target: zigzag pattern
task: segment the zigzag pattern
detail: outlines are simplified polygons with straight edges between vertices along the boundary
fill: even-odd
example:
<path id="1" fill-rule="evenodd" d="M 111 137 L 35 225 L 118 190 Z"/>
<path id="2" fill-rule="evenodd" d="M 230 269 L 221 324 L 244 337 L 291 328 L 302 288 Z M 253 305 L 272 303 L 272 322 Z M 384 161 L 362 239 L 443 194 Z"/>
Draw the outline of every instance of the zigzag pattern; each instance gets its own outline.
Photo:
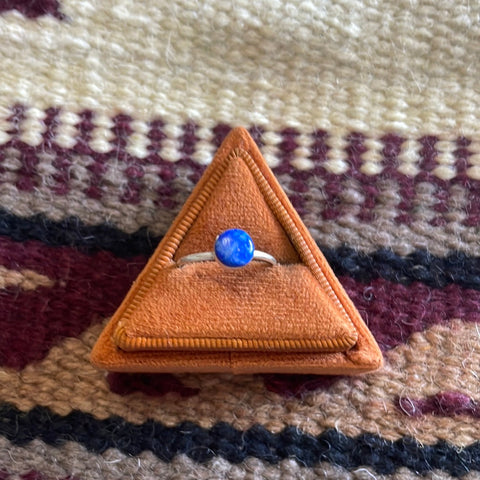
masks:
<path id="1" fill-rule="evenodd" d="M 277 434 L 273 434 L 261 426 L 255 426 L 245 431 L 239 431 L 224 422 L 207 429 L 190 422 L 185 422 L 173 427 L 168 427 L 157 422 L 148 421 L 140 425 L 135 425 L 114 417 L 101 421 L 87 414 L 75 411 L 65 416 L 57 415 L 45 408 L 37 407 L 27 412 L 22 412 L 8 404 L 2 404 L 0 408 L 0 425 L 3 435 L 17 445 L 24 445 L 37 438 L 51 445 L 61 445 L 68 441 L 76 441 L 92 452 L 103 453 L 109 448 L 115 448 L 124 453 L 135 456 L 146 450 L 153 452 L 157 457 L 165 461 L 172 461 L 175 456 L 183 453 L 196 462 L 203 463 L 214 457 L 221 457 L 233 463 L 238 463 L 251 456 L 274 464 L 286 458 L 292 458 L 301 465 L 312 467 L 324 461 L 352 470 L 367 464 L 380 474 L 391 474 L 403 466 L 421 474 L 437 469 L 458 477 L 470 471 L 480 471 L 480 442 L 459 450 L 445 441 L 434 445 L 422 445 L 410 437 L 393 443 L 373 434 L 365 434 L 355 438 L 350 438 L 334 430 L 329 430 L 316 437 L 302 433 L 296 428 L 288 428 Z"/>

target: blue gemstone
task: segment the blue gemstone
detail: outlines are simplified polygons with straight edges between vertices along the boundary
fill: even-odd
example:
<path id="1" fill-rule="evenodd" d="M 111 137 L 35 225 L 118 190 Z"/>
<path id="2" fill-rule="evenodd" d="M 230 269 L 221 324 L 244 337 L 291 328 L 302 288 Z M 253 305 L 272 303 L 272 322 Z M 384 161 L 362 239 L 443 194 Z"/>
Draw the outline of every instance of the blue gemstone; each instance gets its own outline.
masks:
<path id="1" fill-rule="evenodd" d="M 253 258 L 255 246 L 252 239 L 248 233 L 240 229 L 229 229 L 220 234 L 216 239 L 214 248 L 216 258 L 223 264 L 229 267 L 242 267 L 248 264 Z"/>

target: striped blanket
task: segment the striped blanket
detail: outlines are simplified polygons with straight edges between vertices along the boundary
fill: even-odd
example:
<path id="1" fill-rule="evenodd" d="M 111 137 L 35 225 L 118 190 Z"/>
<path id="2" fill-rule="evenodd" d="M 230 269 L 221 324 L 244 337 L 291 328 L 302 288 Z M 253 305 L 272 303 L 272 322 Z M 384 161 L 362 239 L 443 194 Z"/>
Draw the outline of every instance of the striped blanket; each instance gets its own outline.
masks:
<path id="1" fill-rule="evenodd" d="M 222 0 L 137 1 L 123 0 L 9 0 L 0 2 L 0 480 L 172 478 L 191 479 L 414 479 L 480 478 L 480 173 L 479 2 L 418 1 Z M 90 350 L 233 125 L 245 125 L 380 345 L 386 363 L 380 371 L 361 376 L 182 374 L 129 374 L 101 372 L 89 363 Z"/>

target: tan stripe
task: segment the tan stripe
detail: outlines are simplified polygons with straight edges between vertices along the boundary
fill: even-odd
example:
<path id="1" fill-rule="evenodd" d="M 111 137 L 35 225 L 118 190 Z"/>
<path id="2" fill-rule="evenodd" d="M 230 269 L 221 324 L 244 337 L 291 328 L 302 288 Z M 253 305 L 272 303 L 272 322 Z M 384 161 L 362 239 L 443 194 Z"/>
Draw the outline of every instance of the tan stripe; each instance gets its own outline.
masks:
<path id="1" fill-rule="evenodd" d="M 14 445 L 4 438 L 0 436 L 0 463 L 5 470 L 14 475 L 21 475 L 33 470 L 41 473 L 49 480 L 55 478 L 66 478 L 71 475 L 92 480 L 120 480 L 160 478 L 176 478 L 184 480 L 260 479 L 271 480 L 285 479 L 312 480 L 320 479 L 331 480 L 418 480 L 418 475 L 404 467 L 391 475 L 380 475 L 370 468 L 360 467 L 349 471 L 344 468 L 324 462 L 312 468 L 303 467 L 294 459 L 285 459 L 274 465 L 251 457 L 238 464 L 233 464 L 220 457 L 216 457 L 204 463 L 197 463 L 184 454 L 175 456 L 169 463 L 160 460 L 149 451 L 145 451 L 134 457 L 125 454 L 115 449 L 110 449 L 102 454 L 91 453 L 77 443 L 69 442 L 57 448 L 48 445 L 37 439 L 23 447 Z M 453 480 L 453 477 L 442 471 L 432 471 L 425 478 L 440 480 Z M 461 478 L 465 480 L 475 480 L 479 472 L 472 472 Z"/>
<path id="2" fill-rule="evenodd" d="M 24 290 L 33 290 L 39 287 L 51 287 L 56 283 L 46 276 L 29 269 L 25 269 L 17 271 L 8 269 L 0 264 L 0 290 L 9 287 L 18 287 Z"/>
<path id="3" fill-rule="evenodd" d="M 70 216 L 75 216 L 88 225 L 96 225 L 107 222 L 128 233 L 132 233 L 144 226 L 148 225 L 153 235 L 161 235 L 165 233 L 175 216 L 176 211 L 159 209 L 155 206 L 151 197 L 146 194 L 138 204 L 120 203 L 119 198 L 119 191 L 105 193 L 101 200 L 91 199 L 80 190 L 79 185 L 75 185 L 75 189 L 64 196 L 51 196 L 47 189 L 39 188 L 37 193 L 19 192 L 13 183 L 2 183 L 0 187 L 0 204 L 3 208 L 16 215 L 23 217 L 30 217 L 36 214 L 44 214 L 51 220 L 60 221 Z M 185 195 L 181 195 L 182 203 L 186 200 Z M 77 170 L 83 170 L 77 166 Z"/>
<path id="4" fill-rule="evenodd" d="M 421 182 L 415 186 L 415 196 L 413 200 L 413 218 L 422 222 L 429 222 L 437 216 L 437 213 L 433 210 L 434 204 L 438 201 L 435 197 L 435 193 L 437 188 L 433 183 L 425 182 Z"/>
<path id="5" fill-rule="evenodd" d="M 469 417 L 448 418 L 428 416 L 425 420 L 409 418 L 396 408 L 396 397 L 422 397 L 446 390 L 457 390 L 478 400 L 480 396 L 477 378 L 480 373 L 480 348 L 477 325 L 455 321 L 449 326 L 436 326 L 425 332 L 414 334 L 407 345 L 402 345 L 388 353 L 385 367 L 379 372 L 359 377 L 340 380 L 327 391 L 308 392 L 302 399 L 285 399 L 265 390 L 261 376 L 248 375 L 186 374 L 177 376 L 185 385 L 200 389 L 199 395 L 180 399 L 176 393 L 159 398 L 146 397 L 139 393 L 122 397 L 109 392 L 103 372 L 95 369 L 88 362 L 89 352 L 101 329 L 100 325 L 94 326 L 79 339 L 68 339 L 53 349 L 45 360 L 38 364 L 28 366 L 21 372 L 0 370 L 0 399 L 14 404 L 23 410 L 29 410 L 37 404 L 47 406 L 63 416 L 75 408 L 90 413 L 101 419 L 116 414 L 134 423 L 142 423 L 149 417 L 172 426 L 186 419 L 207 428 L 219 421 L 229 422 L 237 429 L 247 429 L 257 422 L 276 433 L 288 425 L 297 426 L 307 433 L 317 435 L 328 428 L 336 428 L 348 435 L 355 436 L 364 432 L 377 433 L 387 439 L 394 440 L 406 435 L 414 435 L 419 441 L 431 444 L 443 439 L 458 445 L 466 445 L 480 439 L 480 432 Z"/>
<path id="6" fill-rule="evenodd" d="M 342 193 L 342 216 L 334 220 L 323 220 L 321 214 L 324 208 L 321 179 L 312 179 L 310 198 L 306 199 L 306 213 L 303 219 L 316 241 L 322 245 L 337 247 L 345 244 L 369 253 L 383 247 L 392 249 L 400 255 L 406 255 L 416 249 L 428 249 L 433 255 L 443 256 L 454 250 L 459 250 L 473 256 L 479 256 L 478 227 L 461 225 L 465 215 L 461 209 L 468 200 L 468 191 L 460 185 L 452 186 L 449 210 L 446 216 L 450 222 L 443 226 L 432 227 L 427 220 L 433 216 L 429 207 L 417 206 L 416 218 L 410 225 L 398 224 L 394 219 L 396 213 L 395 182 L 391 181 L 390 190 L 383 193 L 373 219 L 366 224 L 356 218 L 362 198 L 361 193 L 354 188 Z M 19 192 L 11 180 L 0 185 L 0 205 L 12 213 L 26 218 L 36 214 L 43 214 L 55 221 L 60 221 L 70 216 L 75 216 L 88 225 L 98 225 L 107 221 L 123 231 L 131 233 L 147 225 L 153 235 L 160 236 L 166 232 L 179 209 L 186 199 L 187 190 L 185 186 L 172 198 L 178 202 L 176 209 L 163 209 L 155 205 L 153 189 L 160 184 L 157 174 L 150 174 L 152 188 L 145 189 L 139 203 L 135 205 L 119 202 L 119 193 L 122 183 L 115 179 L 100 201 L 90 198 L 80 191 L 88 187 L 87 169 L 76 164 L 77 180 L 73 190 L 64 196 L 52 196 L 47 188 L 40 186 L 35 193 Z M 286 177 L 278 177 L 287 193 L 291 195 Z M 189 184 L 188 188 L 193 187 L 188 180 L 182 179 Z"/>
<path id="7" fill-rule="evenodd" d="M 472 256 L 480 256 L 480 244 L 478 240 L 478 227 L 467 227 L 456 222 L 452 222 L 443 227 L 432 227 L 429 223 L 421 221 L 413 221 L 410 225 L 398 224 L 393 221 L 377 218 L 368 223 L 361 222 L 354 218 L 342 218 L 332 221 L 322 221 L 319 225 L 317 216 L 317 223 L 313 226 L 306 220 L 307 226 L 318 243 L 330 247 L 345 245 L 367 252 L 373 252 L 381 248 L 390 248 L 399 255 L 407 255 L 417 249 L 427 250 L 434 255 L 443 256 L 457 250 L 462 251 Z"/>
<path id="8" fill-rule="evenodd" d="M 376 204 L 373 209 L 372 215 L 376 222 L 380 219 L 385 223 L 398 224 L 395 219 L 401 212 L 397 207 L 401 200 L 401 195 L 400 195 L 398 182 L 391 179 L 385 179 L 378 182 L 378 187 L 379 193 Z"/>
<path id="9" fill-rule="evenodd" d="M 108 0 L 86 7 L 74 0 L 63 0 L 61 9 L 70 20 L 61 22 L 48 16 L 32 21 L 14 12 L 2 15 L 0 29 L 2 102 L 23 102 L 42 109 L 56 104 L 134 113 L 142 120 L 153 114 L 163 115 L 173 124 L 186 117 L 201 124 L 209 121 L 279 127 L 286 124 L 298 127 L 313 126 L 325 129 L 397 131 L 403 133 L 461 131 L 467 134 L 478 130 L 477 112 L 480 106 L 480 94 L 477 87 L 479 68 L 473 60 L 478 54 L 476 42 L 480 29 L 476 21 L 477 7 L 432 0 L 416 3 L 405 0 L 390 0 L 372 5 L 367 9 L 357 2 L 328 3 L 317 9 L 298 0 L 272 8 L 268 2 L 242 4 L 242 8 L 228 8 L 219 0 L 208 0 L 199 11 L 195 0 L 185 0 L 180 8 L 171 8 L 169 1 L 153 4 L 145 0 L 121 6 L 114 0 Z M 248 30 L 248 35 L 238 35 L 238 27 Z"/>

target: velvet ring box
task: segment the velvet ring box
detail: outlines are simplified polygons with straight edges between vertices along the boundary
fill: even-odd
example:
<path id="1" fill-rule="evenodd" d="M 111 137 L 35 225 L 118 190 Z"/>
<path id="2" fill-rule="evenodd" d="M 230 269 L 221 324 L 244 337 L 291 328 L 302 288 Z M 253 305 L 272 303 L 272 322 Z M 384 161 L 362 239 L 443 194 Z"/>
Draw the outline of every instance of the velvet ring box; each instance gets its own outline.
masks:
<path id="1" fill-rule="evenodd" d="M 98 367 L 113 371 L 138 372 L 196 372 L 356 374 L 376 369 L 382 364 L 382 355 L 374 339 L 265 161 L 246 129 L 236 128 L 230 132 L 169 230 L 122 303 L 105 328 L 93 349 L 91 360 Z M 254 260 L 244 267 L 231 269 L 215 261 L 196 262 L 179 267 L 178 260 L 194 253 L 212 251 L 216 236 L 230 228 L 244 229 L 253 238 L 256 249 L 271 254 L 277 261 L 276 265 Z"/>

